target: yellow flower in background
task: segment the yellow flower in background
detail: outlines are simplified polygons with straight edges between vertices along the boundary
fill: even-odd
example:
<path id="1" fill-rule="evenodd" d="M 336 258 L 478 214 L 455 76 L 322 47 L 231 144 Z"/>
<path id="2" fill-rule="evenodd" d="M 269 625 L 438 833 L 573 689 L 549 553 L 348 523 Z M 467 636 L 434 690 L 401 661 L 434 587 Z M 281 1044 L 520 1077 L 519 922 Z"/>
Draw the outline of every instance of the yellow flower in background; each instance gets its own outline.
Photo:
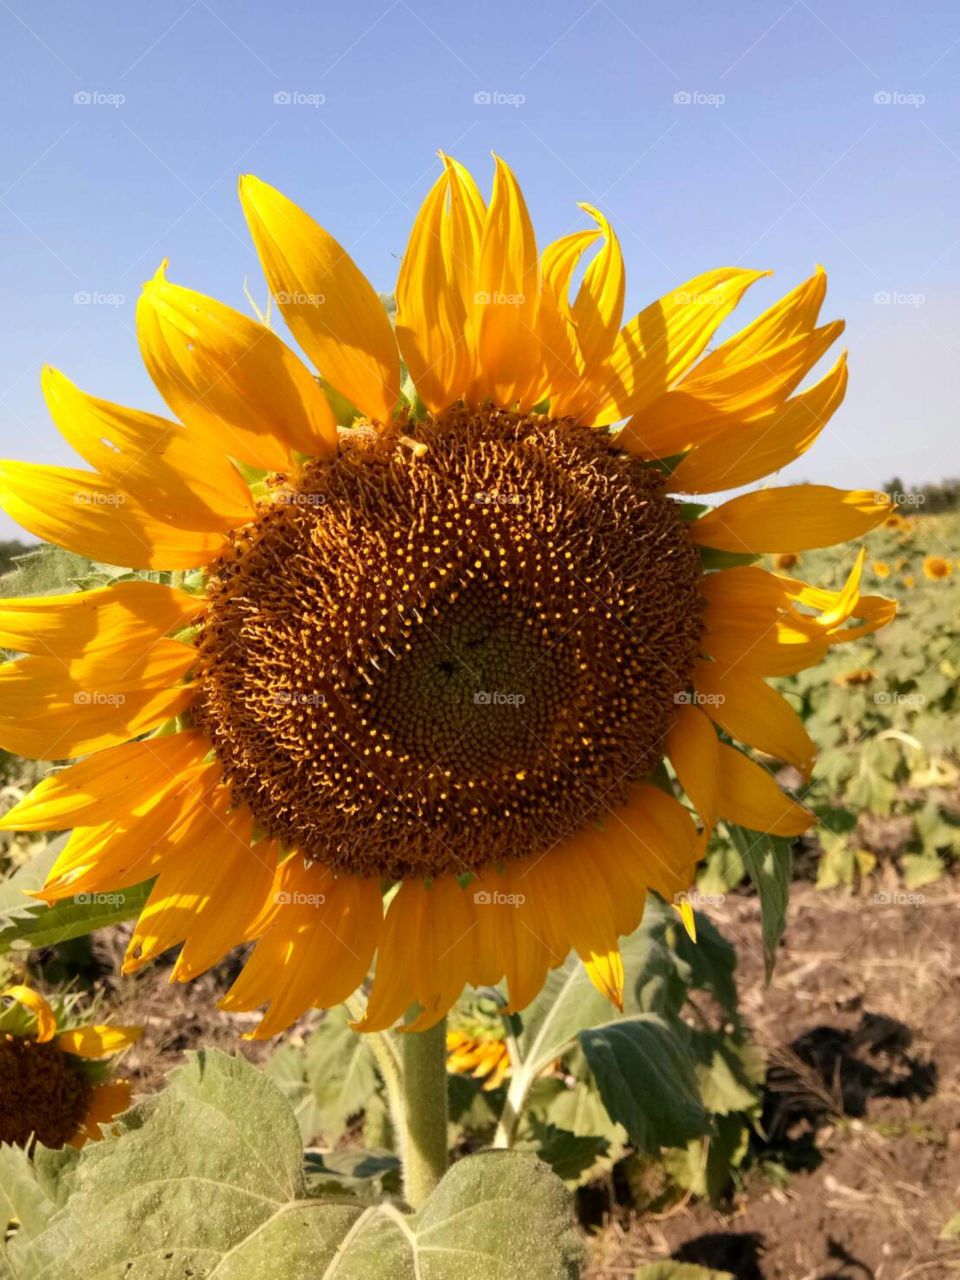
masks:
<path id="1" fill-rule="evenodd" d="M 903 532 L 912 530 L 912 523 L 909 517 L 895 511 L 889 515 L 883 523 L 884 527 Z"/>
<path id="2" fill-rule="evenodd" d="M 61 1029 L 52 1007 L 38 992 L 25 985 L 14 985 L 0 994 L 14 1003 L 0 1014 L 0 1141 L 24 1147 L 34 1139 L 46 1147 L 75 1146 L 103 1137 L 100 1129 L 129 1107 L 132 1091 L 129 1081 L 113 1078 L 102 1060 L 127 1048 L 143 1034 L 140 1027 L 92 1025 Z"/>
<path id="3" fill-rule="evenodd" d="M 502 1036 L 487 1037 L 471 1035 L 466 1030 L 452 1029 L 446 1035 L 447 1063 L 448 1070 L 455 1074 L 470 1074 L 474 1079 L 483 1080 L 483 1091 L 493 1091 L 510 1075 L 510 1062 L 508 1049 Z"/>
<path id="4" fill-rule="evenodd" d="M 889 577 L 891 572 L 890 566 L 887 562 L 881 561 L 874 561 L 872 565 L 873 572 L 878 578 L 885 579 Z"/>
<path id="5" fill-rule="evenodd" d="M 875 678 L 877 672 L 868 668 L 858 668 L 835 675 L 833 682 L 839 686 L 854 686 L 868 683 Z"/>
<path id="6" fill-rule="evenodd" d="M 916 580 L 913 574 L 909 574 L 903 576 L 903 586 L 910 590 L 916 586 Z"/>
<path id="7" fill-rule="evenodd" d="M 923 574 L 929 580 L 935 581 L 945 579 L 953 574 L 953 564 L 949 559 L 936 555 L 929 555 L 924 558 L 922 568 Z"/>
<path id="8" fill-rule="evenodd" d="M 2 504 L 32 533 L 99 561 L 176 573 L 175 581 L 127 580 L 66 596 L 0 601 L 0 645 L 32 654 L 1 667 L 0 746 L 33 759 L 85 758 L 48 778 L 1 821 L 4 829 L 75 829 L 40 895 L 49 902 L 156 879 L 125 958 L 128 972 L 181 945 L 173 976 L 190 980 L 245 941 L 256 945 L 223 1005 L 232 1011 L 268 1006 L 256 1035 L 273 1036 L 310 1007 L 342 1003 L 376 966 L 362 1030 L 392 1026 L 416 1002 L 416 1030 L 439 1021 L 465 986 L 507 982 L 512 1008 L 523 1008 L 572 947 L 601 991 L 619 1004 L 624 973 L 617 939 L 636 928 L 651 888 L 672 903 L 688 886 L 717 819 L 792 837 L 813 821 L 748 752 L 719 738 L 718 731 L 808 773 L 815 749 L 795 711 L 765 680 L 816 664 L 833 645 L 874 631 L 893 617 L 894 603 L 861 593 L 862 551 L 837 592 L 748 564 L 713 569 L 732 553 L 793 555 L 862 536 L 890 513 L 874 493 L 803 484 L 747 492 L 706 513 L 676 498 L 748 486 L 805 453 L 844 398 L 845 355 L 808 389 L 794 393 L 844 327 L 818 321 L 827 281 L 821 269 L 709 352 L 718 328 L 764 271 L 720 267 L 680 285 L 624 324 L 624 266 L 616 236 L 602 212 L 583 204 L 588 225 L 539 251 L 522 194 L 510 169 L 498 159 L 489 205 L 464 167 L 444 156 L 442 173 L 419 212 L 399 274 L 395 333 L 376 294 L 342 247 L 297 205 L 255 177 L 241 180 L 241 201 L 274 298 L 322 381 L 265 325 L 157 274 L 145 287 L 136 316 L 144 363 L 179 423 L 92 397 L 49 368 L 42 383 L 55 422 L 92 470 L 6 462 L 0 470 Z M 666 756 L 698 816 L 651 780 Z M 667 478 L 658 460 L 681 457 Z"/>

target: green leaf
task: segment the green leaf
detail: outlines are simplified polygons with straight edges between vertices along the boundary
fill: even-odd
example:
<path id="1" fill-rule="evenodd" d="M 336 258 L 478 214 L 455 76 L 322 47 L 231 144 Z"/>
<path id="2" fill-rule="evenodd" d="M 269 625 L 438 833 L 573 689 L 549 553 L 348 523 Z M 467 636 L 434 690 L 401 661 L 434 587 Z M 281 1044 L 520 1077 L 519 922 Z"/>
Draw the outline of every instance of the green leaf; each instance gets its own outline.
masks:
<path id="1" fill-rule="evenodd" d="M 295 1109 L 304 1141 L 309 1142 L 321 1132 L 329 1146 L 335 1145 L 346 1130 L 348 1119 L 362 1111 L 379 1086 L 375 1060 L 367 1037 L 349 1029 L 349 1013 L 342 1005 L 329 1011 L 310 1036 L 305 1048 L 289 1045 L 278 1051 L 267 1066 L 267 1072 L 281 1085 Z"/>
<path id="2" fill-rule="evenodd" d="M 395 1204 L 308 1197 L 298 1126 L 288 1103 L 274 1082 L 244 1060 L 204 1050 L 175 1072 L 163 1093 L 132 1110 L 120 1123 L 120 1135 L 83 1148 L 71 1178 L 71 1194 L 39 1234 L 7 1249 L 8 1270 L 20 1280 L 179 1280 L 188 1275 L 226 1280 L 259 1280 L 267 1274 L 289 1280 L 315 1280 L 336 1274 L 337 1280 L 459 1280 L 464 1276 L 524 1276 L 526 1280 L 575 1280 L 582 1254 L 566 1189 L 547 1167 L 530 1156 L 504 1152 L 469 1157 L 452 1167 L 418 1215 L 406 1215 Z"/>
<path id="3" fill-rule="evenodd" d="M 76 582 L 91 572 L 91 561 L 66 550 L 50 545 L 42 545 L 13 561 L 13 568 L 0 578 L 0 596 L 7 597 L 61 593 L 76 589 Z"/>
<path id="4" fill-rule="evenodd" d="M 97 929 L 136 917 L 146 904 L 152 881 L 120 891 L 101 893 L 81 893 L 51 906 L 24 898 L 22 889 L 27 887 L 13 884 L 19 878 L 15 875 L 4 886 L 2 913 L 0 917 L 0 955 L 12 949 L 38 948 L 52 946 L 90 933 Z M 24 866 L 36 872 L 35 860 Z M 40 856 L 45 861 L 50 848 Z"/>
<path id="5" fill-rule="evenodd" d="M 608 1152 L 609 1144 L 603 1136 L 596 1134 L 576 1134 L 568 1130 L 534 1119 L 531 1128 L 530 1140 L 517 1144 L 517 1150 L 532 1149 L 568 1185 L 577 1186 L 583 1181 L 583 1176 L 595 1167 L 600 1157 Z"/>
<path id="6" fill-rule="evenodd" d="M 655 1015 L 645 1014 L 581 1031 L 579 1039 L 605 1105 L 611 1117 L 623 1125 L 635 1147 L 654 1154 L 662 1147 L 680 1146 L 711 1131 L 711 1124 L 701 1102 L 696 1077 L 685 1045 L 663 1019 Z"/>
<path id="7" fill-rule="evenodd" d="M 769 981 L 775 965 L 776 951 L 786 923 L 790 884 L 793 865 L 792 840 L 752 831 L 727 823 L 729 833 L 744 862 L 751 880 L 759 894 L 766 974 Z"/>

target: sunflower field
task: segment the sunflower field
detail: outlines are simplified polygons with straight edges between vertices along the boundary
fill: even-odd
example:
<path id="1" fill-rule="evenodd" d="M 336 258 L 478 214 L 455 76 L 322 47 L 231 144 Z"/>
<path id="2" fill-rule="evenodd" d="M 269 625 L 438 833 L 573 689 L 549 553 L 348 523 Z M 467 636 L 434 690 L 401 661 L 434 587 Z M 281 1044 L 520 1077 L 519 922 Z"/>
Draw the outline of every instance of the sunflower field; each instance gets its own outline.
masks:
<path id="1" fill-rule="evenodd" d="M 773 298 L 760 269 L 710 269 L 628 317 L 621 245 L 605 214 L 581 203 L 586 226 L 539 249 L 517 177 L 497 155 L 489 204 L 466 167 L 446 155 L 415 219 L 392 299 L 381 299 L 342 246 L 303 207 L 257 177 L 240 178 L 239 199 L 272 299 L 251 315 L 169 279 L 165 260 L 142 289 L 135 320 L 144 366 L 171 419 L 99 398 L 47 365 L 40 386 L 54 424 L 87 468 L 0 462 L 0 506 L 43 545 L 15 558 L 0 587 L 3 882 L 0 886 L 0 1264 L 9 1280 L 214 1278 L 552 1280 L 632 1274 L 639 1280 L 738 1280 L 758 1273 L 754 1237 L 705 1227 L 827 1196 L 887 1211 L 865 1181 L 875 1163 L 839 1140 L 935 1147 L 945 1159 L 899 1239 L 905 1268 L 955 1261 L 960 1228 L 942 1194 L 952 1148 L 938 1097 L 932 996 L 919 1029 L 891 991 L 908 948 L 886 936 L 911 921 L 920 995 L 949 985 L 951 946 L 930 894 L 949 894 L 959 826 L 957 514 L 923 512 L 922 494 L 778 482 L 828 425 L 848 386 L 841 320 L 820 321 L 828 286 L 822 267 Z M 755 286 L 764 302 L 749 324 L 723 326 Z M 860 1240 L 825 1241 L 855 1267 Z M 812 1235 L 795 1212 L 796 1259 Z M 794 1025 L 807 1000 L 827 1020 Z"/>

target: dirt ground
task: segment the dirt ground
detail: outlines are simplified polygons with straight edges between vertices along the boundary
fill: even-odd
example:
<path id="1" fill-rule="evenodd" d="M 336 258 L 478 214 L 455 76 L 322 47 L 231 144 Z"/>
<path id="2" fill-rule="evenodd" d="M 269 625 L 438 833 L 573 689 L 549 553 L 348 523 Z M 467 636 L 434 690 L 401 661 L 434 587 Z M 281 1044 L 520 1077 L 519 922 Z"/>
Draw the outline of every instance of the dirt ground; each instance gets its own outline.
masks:
<path id="1" fill-rule="evenodd" d="M 960 1275 L 960 1241 L 937 1238 L 960 1207 L 960 888 L 956 881 L 936 884 L 914 894 L 871 887 L 862 896 L 818 892 L 810 885 L 794 885 L 787 929 L 771 986 L 764 985 L 757 900 L 733 894 L 709 914 L 738 947 L 741 1003 L 754 1035 L 767 1051 L 772 1067 L 763 1118 L 772 1160 L 798 1167 L 787 1179 L 773 1178 L 769 1166 L 757 1162 L 722 1213 L 703 1203 L 682 1204 L 663 1216 L 614 1213 L 594 1241 L 589 1280 L 631 1277 L 641 1262 L 671 1258 L 731 1272 L 738 1280 L 935 1280 Z"/>

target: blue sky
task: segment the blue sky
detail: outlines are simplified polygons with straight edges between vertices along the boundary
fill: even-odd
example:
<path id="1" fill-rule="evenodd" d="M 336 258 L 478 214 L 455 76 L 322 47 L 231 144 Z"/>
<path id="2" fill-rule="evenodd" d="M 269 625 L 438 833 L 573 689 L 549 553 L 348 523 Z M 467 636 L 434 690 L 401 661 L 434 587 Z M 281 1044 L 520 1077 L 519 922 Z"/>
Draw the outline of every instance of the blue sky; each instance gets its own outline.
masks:
<path id="1" fill-rule="evenodd" d="M 582 223 L 575 202 L 584 198 L 605 208 L 621 237 L 629 272 L 628 306 L 635 308 L 700 271 L 732 262 L 774 269 L 775 279 L 756 285 L 742 312 L 746 319 L 822 261 L 831 275 L 826 314 L 847 318 L 852 381 L 845 406 L 791 478 L 870 488 L 896 473 L 913 482 L 960 474 L 960 10 L 946 0 L 923 4 L 766 0 L 641 3 L 613 0 L 452 4 L 431 0 L 291 0 L 281 5 L 238 0 L 96 0 L 1 0 L 0 228 L 3 341 L 0 345 L 0 449 L 6 457 L 70 463 L 41 401 L 38 369 L 49 360 L 90 392 L 147 408 L 162 407 L 139 361 L 132 319 L 139 286 L 168 255 L 171 277 L 244 308 L 244 278 L 260 300 L 265 292 L 236 198 L 237 175 L 253 171 L 300 201 L 346 245 L 379 290 L 391 290 L 413 214 L 437 172 L 436 148 L 457 154 L 489 187 L 492 149 L 504 156 L 520 176 L 542 243 Z"/>

